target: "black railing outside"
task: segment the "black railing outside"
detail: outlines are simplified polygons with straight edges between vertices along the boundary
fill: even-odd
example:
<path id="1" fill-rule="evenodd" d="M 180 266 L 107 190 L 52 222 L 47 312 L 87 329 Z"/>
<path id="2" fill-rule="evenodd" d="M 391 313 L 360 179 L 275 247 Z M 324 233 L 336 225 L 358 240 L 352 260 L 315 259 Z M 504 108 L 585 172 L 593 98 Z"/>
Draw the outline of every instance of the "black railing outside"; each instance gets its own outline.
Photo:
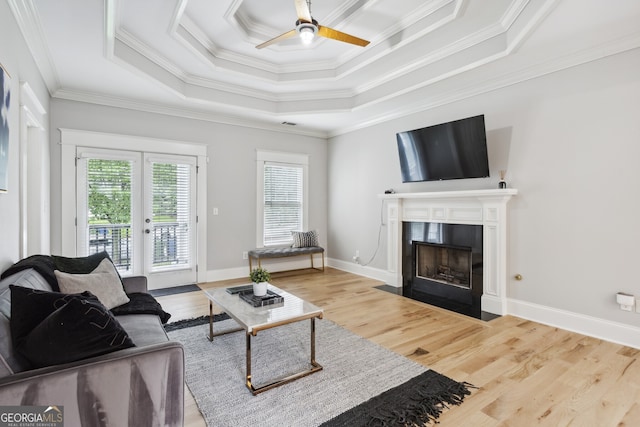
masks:
<path id="1" fill-rule="evenodd" d="M 132 261 L 132 247 L 131 226 L 127 224 L 95 224 L 89 226 L 89 255 L 105 251 L 109 254 L 117 269 L 121 271 L 130 271 Z M 154 239 L 153 266 L 162 266 L 182 264 L 187 261 L 178 257 L 178 242 L 181 231 L 179 222 L 154 223 L 152 232 Z"/>
<path id="2" fill-rule="evenodd" d="M 185 262 L 185 260 L 181 260 L 178 254 L 177 244 L 180 239 L 180 235 L 182 231 L 179 223 L 175 222 L 166 222 L 162 223 L 154 223 L 153 229 L 154 237 L 154 245 L 153 266 L 163 266 L 180 264 Z"/>
<path id="3" fill-rule="evenodd" d="M 89 255 L 105 251 L 107 252 L 118 270 L 127 271 L 131 269 L 131 227 L 127 224 L 103 224 L 99 225 L 89 225 Z"/>

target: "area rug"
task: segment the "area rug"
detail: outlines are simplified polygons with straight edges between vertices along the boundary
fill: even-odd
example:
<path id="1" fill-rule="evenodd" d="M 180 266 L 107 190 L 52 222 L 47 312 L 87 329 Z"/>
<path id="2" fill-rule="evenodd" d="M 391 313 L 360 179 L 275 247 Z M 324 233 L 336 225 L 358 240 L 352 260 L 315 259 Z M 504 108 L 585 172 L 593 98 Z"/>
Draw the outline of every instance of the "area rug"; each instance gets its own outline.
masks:
<path id="1" fill-rule="evenodd" d="M 326 319 L 316 321 L 316 359 L 325 368 L 321 371 L 255 396 L 245 387 L 245 334 L 241 332 L 216 337 L 212 343 L 207 339 L 208 325 L 204 319 L 194 319 L 167 327 L 170 339 L 181 342 L 185 348 L 186 370 L 186 381 L 208 426 L 223 427 L 260 426 L 399 426 L 426 425 L 436 420 L 444 408 L 462 403 L 465 396 L 470 394 L 471 384 L 457 382 L 354 334 Z M 263 382 L 308 368 L 310 348 L 309 339 L 310 331 L 309 320 L 260 332 L 252 341 L 252 371 L 254 383 L 258 386 Z M 217 317 L 214 329 L 219 332 L 237 327 L 235 321 Z"/>

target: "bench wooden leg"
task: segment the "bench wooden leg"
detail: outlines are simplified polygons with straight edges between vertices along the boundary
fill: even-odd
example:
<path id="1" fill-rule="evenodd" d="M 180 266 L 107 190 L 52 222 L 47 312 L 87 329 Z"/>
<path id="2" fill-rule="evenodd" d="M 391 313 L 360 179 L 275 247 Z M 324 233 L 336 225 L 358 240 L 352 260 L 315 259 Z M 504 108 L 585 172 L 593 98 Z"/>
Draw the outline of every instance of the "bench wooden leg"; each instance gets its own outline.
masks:
<path id="1" fill-rule="evenodd" d="M 322 261 L 322 268 L 316 270 L 323 271 L 324 273 L 325 266 L 324 253 L 321 253 Z M 311 266 L 312 269 L 316 269 L 314 266 L 314 254 L 310 254 Z"/>

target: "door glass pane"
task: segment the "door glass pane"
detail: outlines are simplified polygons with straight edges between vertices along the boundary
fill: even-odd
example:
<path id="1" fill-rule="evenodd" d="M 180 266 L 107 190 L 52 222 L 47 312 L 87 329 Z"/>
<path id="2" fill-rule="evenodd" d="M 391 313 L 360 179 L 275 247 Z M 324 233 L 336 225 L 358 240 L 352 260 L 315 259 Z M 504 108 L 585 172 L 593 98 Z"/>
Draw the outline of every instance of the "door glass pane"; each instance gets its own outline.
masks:
<path id="1" fill-rule="evenodd" d="M 89 255 L 104 251 L 108 253 L 118 270 L 122 273 L 127 273 L 131 271 L 133 250 L 131 238 L 131 212 L 132 162 L 127 160 L 111 160 L 91 158 L 87 160 L 87 193 L 88 245 L 87 250 L 83 252 Z"/>
<path id="2" fill-rule="evenodd" d="M 183 268 L 191 264 L 191 241 L 190 234 L 192 213 L 191 188 L 191 165 L 170 163 L 161 163 L 153 162 L 152 167 L 152 201 L 153 245 L 152 270 Z"/>

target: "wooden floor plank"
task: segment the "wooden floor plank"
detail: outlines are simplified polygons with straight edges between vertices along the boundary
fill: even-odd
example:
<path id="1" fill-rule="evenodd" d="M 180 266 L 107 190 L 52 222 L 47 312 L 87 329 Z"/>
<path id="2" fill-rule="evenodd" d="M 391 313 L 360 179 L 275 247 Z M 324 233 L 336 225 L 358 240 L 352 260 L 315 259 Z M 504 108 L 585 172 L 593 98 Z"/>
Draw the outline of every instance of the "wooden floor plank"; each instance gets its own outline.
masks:
<path id="1" fill-rule="evenodd" d="M 325 317 L 355 333 L 459 381 L 466 381 L 477 386 L 461 406 L 447 409 L 440 418 L 440 426 L 563 426 L 567 425 L 586 426 L 640 426 L 640 350 L 619 345 L 511 316 L 505 316 L 486 322 L 470 318 L 377 289 L 382 282 L 326 267 L 322 273 L 304 271 L 299 273 L 274 274 L 271 281 L 275 285 L 324 308 Z M 165 310 L 172 314 L 172 321 L 208 314 L 208 301 L 201 291 L 158 298 Z M 204 422 L 189 391 L 185 389 L 185 426 L 202 427 Z M 224 287 L 247 283 L 244 279 L 201 284 L 201 288 Z"/>

